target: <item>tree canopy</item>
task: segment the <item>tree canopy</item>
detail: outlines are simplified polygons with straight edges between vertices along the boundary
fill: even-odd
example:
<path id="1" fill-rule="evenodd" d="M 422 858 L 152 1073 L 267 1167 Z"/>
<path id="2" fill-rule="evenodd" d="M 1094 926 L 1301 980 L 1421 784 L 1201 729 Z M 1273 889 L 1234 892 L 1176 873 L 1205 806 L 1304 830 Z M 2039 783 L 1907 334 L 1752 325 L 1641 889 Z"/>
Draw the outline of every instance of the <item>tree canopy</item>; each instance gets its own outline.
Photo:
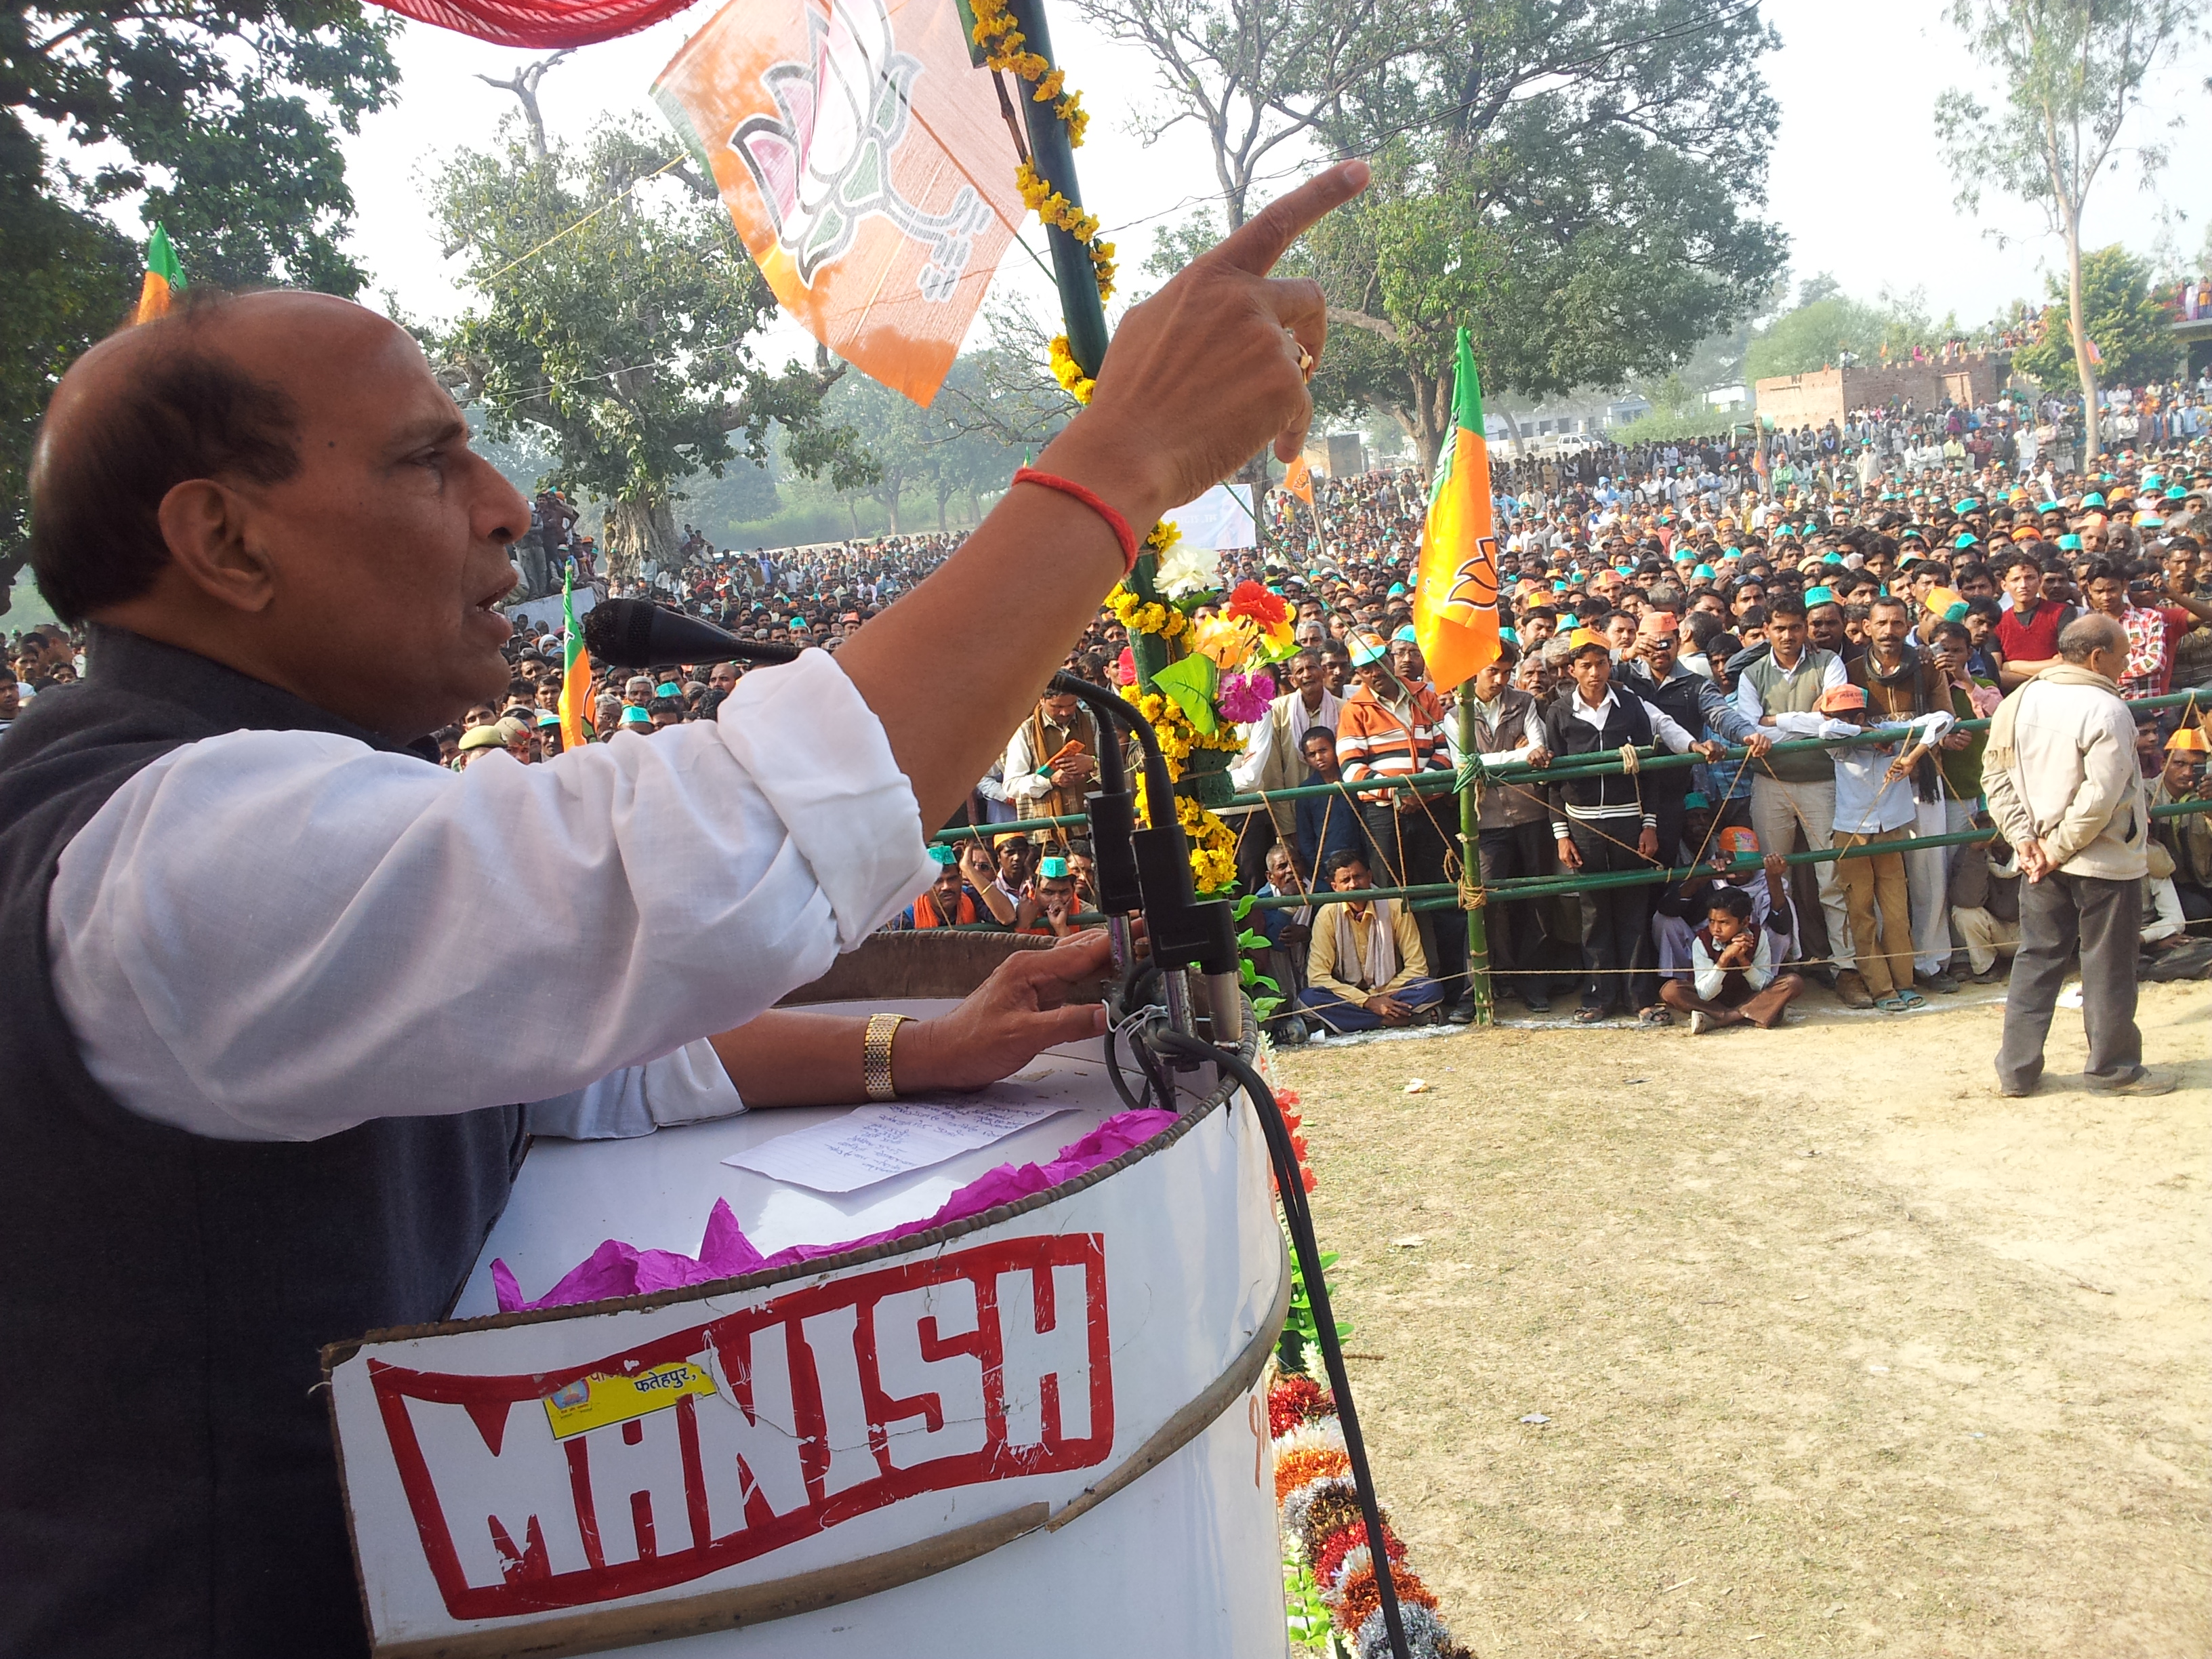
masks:
<path id="1" fill-rule="evenodd" d="M 144 223 L 166 222 L 191 280 L 233 285 L 281 282 L 353 296 L 366 277 L 340 247 L 353 211 L 338 138 L 391 99 L 398 74 L 387 48 L 397 21 L 346 0 L 110 0 L 84 8 L 31 7 L 19 1 L 0 13 L 0 611 L 28 549 L 24 471 L 37 422 L 63 368 L 124 318 L 137 287 L 143 245 L 107 216 L 120 204 L 134 204 Z"/>
<path id="2" fill-rule="evenodd" d="M 1937 131 L 1959 187 L 1960 204 L 1973 210 L 1986 187 L 2039 206 L 2066 252 L 2069 338 L 2084 407 L 2086 454 L 2100 451 L 2099 376 L 2089 347 L 2081 221 L 2086 202 L 2100 177 L 2130 154 L 2146 180 L 2165 163 L 2162 144 L 2119 142 L 2159 67 L 2170 62 L 2203 12 L 2203 0 L 1954 0 L 1948 9 L 1953 23 L 1965 34 L 1998 100 L 1992 107 L 1965 89 L 1948 92 L 1936 103 Z"/>
<path id="3" fill-rule="evenodd" d="M 1334 358 L 1320 391 L 1344 410 L 1360 403 L 1391 410 L 1431 463 L 1448 422 L 1455 329 L 1469 326 L 1486 387 L 1540 397 L 1667 372 L 1705 338 L 1755 309 L 1784 260 L 1782 234 L 1759 217 L 1774 109 L 1757 68 L 1775 38 L 1751 9 L 1705 0 L 1430 0 L 1401 17 L 1408 48 L 1334 103 L 1322 126 L 1336 150 L 1375 155 L 1377 178 L 1365 196 L 1310 233 L 1300 255 L 1329 295 Z"/>
<path id="4" fill-rule="evenodd" d="M 450 248 L 466 258 L 467 282 L 481 299 L 447 328 L 431 331 L 433 345 L 496 439 L 531 428 L 555 458 L 546 481 L 612 503 L 610 553 L 625 577 L 643 557 L 673 558 L 672 502 L 684 478 L 720 471 L 736 456 L 761 460 L 774 428 L 784 429 L 783 461 L 807 477 L 827 471 L 842 488 L 870 482 L 874 468 L 849 427 L 823 419 L 822 395 L 844 372 L 820 351 L 811 367 L 792 362 L 774 371 L 757 358 L 755 337 L 773 319 L 776 304 L 718 203 L 700 199 L 690 185 L 665 178 L 667 142 L 619 123 L 600 126 L 583 146 L 547 145 L 532 122 L 491 152 L 458 150 L 431 185 L 432 204 Z"/>
<path id="5" fill-rule="evenodd" d="M 2183 349 L 2169 327 L 2170 319 L 2164 297 L 2151 291 L 2151 265 L 2116 245 L 2083 253 L 2081 261 L 2083 324 L 2087 338 L 2096 345 L 2103 359 L 2100 378 L 2107 385 L 2136 386 L 2170 378 L 2179 368 Z M 2063 388 L 2075 378 L 2075 352 L 2069 329 L 2068 284 L 2054 275 L 2046 284 L 2052 302 L 2042 313 L 2040 339 L 2014 352 L 2013 367 L 2050 391 Z"/>
<path id="6" fill-rule="evenodd" d="M 1899 300 L 1885 295 L 1878 304 L 1865 304 L 1844 295 L 1830 277 L 1809 280 L 1802 292 L 1810 297 L 1755 332 L 1746 351 L 1744 374 L 1747 381 L 1809 372 L 1854 362 L 1864 365 L 1908 356 L 1913 347 L 1932 348 L 1949 329 L 1932 324 L 1916 296 Z"/>

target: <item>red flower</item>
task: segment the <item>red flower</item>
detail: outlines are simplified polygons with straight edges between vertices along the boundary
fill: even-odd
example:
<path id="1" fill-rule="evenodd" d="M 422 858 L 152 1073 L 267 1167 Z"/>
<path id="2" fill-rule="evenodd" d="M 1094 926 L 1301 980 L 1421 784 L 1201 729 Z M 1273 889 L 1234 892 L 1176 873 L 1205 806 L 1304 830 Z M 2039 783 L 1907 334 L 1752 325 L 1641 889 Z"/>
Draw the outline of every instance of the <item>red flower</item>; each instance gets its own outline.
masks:
<path id="1" fill-rule="evenodd" d="M 1248 580 L 1239 584 L 1231 592 L 1224 610 L 1230 618 L 1251 618 L 1264 629 L 1281 623 L 1288 617 L 1289 608 L 1285 600 L 1272 592 L 1258 581 Z"/>

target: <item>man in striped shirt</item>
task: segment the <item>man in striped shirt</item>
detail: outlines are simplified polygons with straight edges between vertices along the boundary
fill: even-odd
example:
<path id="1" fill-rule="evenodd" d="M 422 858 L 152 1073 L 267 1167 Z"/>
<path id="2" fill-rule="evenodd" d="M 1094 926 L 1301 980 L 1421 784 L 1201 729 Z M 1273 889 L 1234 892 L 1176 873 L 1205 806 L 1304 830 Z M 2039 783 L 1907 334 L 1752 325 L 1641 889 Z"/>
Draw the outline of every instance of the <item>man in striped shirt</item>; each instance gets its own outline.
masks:
<path id="1" fill-rule="evenodd" d="M 1407 684 L 1392 671 L 1388 647 L 1379 635 L 1363 630 L 1350 643 L 1358 684 L 1346 699 L 1339 720 L 1336 752 L 1346 782 L 1408 777 L 1425 771 L 1450 771 L 1444 738 L 1444 709 L 1437 695 L 1425 685 Z M 1454 843 L 1444 828 L 1457 810 L 1448 793 L 1430 796 L 1406 788 L 1396 792 L 1370 791 L 1361 796 L 1360 813 L 1383 885 L 1407 886 L 1447 884 L 1446 852 Z M 1462 1024 L 1474 1019 L 1474 999 L 1466 975 L 1466 944 L 1457 912 L 1432 913 L 1433 950 L 1428 953 L 1437 981 L 1450 1005 L 1448 1018 Z"/>

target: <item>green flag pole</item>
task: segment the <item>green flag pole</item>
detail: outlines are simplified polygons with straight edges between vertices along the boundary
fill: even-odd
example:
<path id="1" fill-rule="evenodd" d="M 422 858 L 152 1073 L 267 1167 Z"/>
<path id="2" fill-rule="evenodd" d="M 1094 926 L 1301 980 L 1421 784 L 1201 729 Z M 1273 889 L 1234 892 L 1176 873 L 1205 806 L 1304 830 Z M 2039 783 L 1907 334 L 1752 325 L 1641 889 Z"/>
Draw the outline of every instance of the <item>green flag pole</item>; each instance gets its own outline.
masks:
<path id="1" fill-rule="evenodd" d="M 1061 227 L 1048 225 L 1046 233 L 1071 356 L 1085 376 L 1096 379 L 1109 340 L 1095 264 L 1088 247 Z M 1049 100 L 1041 102 L 1025 93 L 1020 96 L 1032 166 L 1042 181 L 1080 212 L 1084 209 L 1068 127 Z M 1056 64 L 1042 0 L 1008 0 L 1007 11 L 1023 37 L 1023 50 L 1043 59 L 1047 76 Z M 1140 686 L 1150 690 L 1153 675 L 1170 659 L 1166 642 L 1157 635 L 1132 634 L 1131 647 Z M 1154 582 L 1158 556 L 1144 550 L 1128 579 L 1131 588 L 1146 605 L 1163 602 Z"/>
<path id="2" fill-rule="evenodd" d="M 1495 1024 L 1493 989 L 1487 944 L 1486 896 L 1482 884 L 1479 854 L 1480 799 L 1476 784 L 1463 776 L 1458 789 L 1462 849 L 1461 902 L 1464 908 L 1469 989 L 1475 1004 L 1475 1024 L 1490 1025 Z M 1464 767 L 1474 754 L 1473 681 L 1471 678 L 1458 687 L 1455 709 L 1458 744 Z"/>

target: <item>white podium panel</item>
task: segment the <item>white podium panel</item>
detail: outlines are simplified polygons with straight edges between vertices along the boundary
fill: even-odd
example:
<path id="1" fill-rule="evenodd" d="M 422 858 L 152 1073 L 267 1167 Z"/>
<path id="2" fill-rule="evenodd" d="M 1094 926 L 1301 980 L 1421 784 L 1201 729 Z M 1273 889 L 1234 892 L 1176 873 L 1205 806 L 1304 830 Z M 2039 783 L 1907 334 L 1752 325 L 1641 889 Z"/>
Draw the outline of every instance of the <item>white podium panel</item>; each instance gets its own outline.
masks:
<path id="1" fill-rule="evenodd" d="M 1262 1656 L 1285 1650 L 1266 1424 L 1256 1383 L 1288 1303 L 1288 1273 L 1258 1122 L 1241 1094 L 1213 1104 L 1198 1097 L 1164 1133 L 1083 1177 L 1001 1209 L 879 1246 L 678 1291 L 379 1334 L 329 1355 L 333 1411 L 371 1636 L 380 1656 L 579 1655 L 673 1641 L 666 1654 L 732 1655 L 1126 1654 L 1147 1628 L 1170 1650 Z M 829 1200 L 720 1164 L 729 1151 L 829 1114 L 764 1113 L 629 1141 L 537 1146 L 461 1305 L 485 1307 L 489 1260 L 502 1255 L 533 1294 L 610 1235 L 648 1247 L 693 1249 L 714 1196 L 726 1198 L 762 1248 L 856 1236 L 935 1211 L 946 1192 L 1000 1162 L 1048 1159 L 1119 1106 L 1097 1066 L 1073 1054 L 1027 1073 L 1066 1091 L 1072 1111 L 883 1193 Z"/>

